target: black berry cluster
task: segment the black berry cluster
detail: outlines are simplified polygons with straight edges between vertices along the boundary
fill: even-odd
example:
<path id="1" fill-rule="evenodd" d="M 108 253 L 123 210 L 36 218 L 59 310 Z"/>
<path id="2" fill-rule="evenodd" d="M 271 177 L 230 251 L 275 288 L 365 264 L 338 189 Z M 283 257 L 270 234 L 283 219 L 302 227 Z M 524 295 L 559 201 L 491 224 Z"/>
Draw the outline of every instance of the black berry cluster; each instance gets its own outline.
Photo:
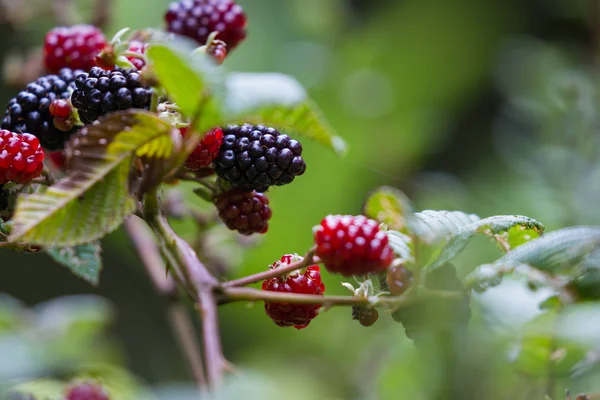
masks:
<path id="1" fill-rule="evenodd" d="M 303 174 L 306 169 L 305 161 L 301 158 L 302 148 L 300 143 L 284 134 L 280 134 L 276 129 L 262 125 L 245 124 L 241 126 L 231 125 L 224 129 L 224 137 L 219 154 L 214 162 L 217 175 L 230 183 L 235 187 L 245 191 L 255 190 L 259 192 L 265 191 L 271 186 L 275 185 L 279 186 L 291 183 L 295 177 Z"/>
<path id="2" fill-rule="evenodd" d="M 49 110 L 51 103 L 58 99 L 68 99 L 71 95 L 70 91 L 75 89 L 75 77 L 84 71 L 78 70 L 65 69 L 60 70 L 58 74 L 46 75 L 27 85 L 25 89 L 10 100 L 1 124 L 1 128 L 18 133 L 31 133 L 39 139 L 42 146 L 49 150 L 56 150 L 64 147 L 64 143 L 77 128 L 72 128 L 67 131 L 60 130 L 54 126 L 53 121 L 54 117 Z"/>
<path id="3" fill-rule="evenodd" d="M 93 67 L 90 72 L 78 75 L 75 81 L 76 88 L 71 97 L 71 101 L 74 107 L 78 109 L 81 121 L 86 124 L 92 123 L 100 117 L 110 112 L 134 108 L 143 109 L 149 109 L 152 95 L 152 89 L 142 84 L 141 78 L 138 72 L 117 67 L 109 72 L 99 67 Z"/>

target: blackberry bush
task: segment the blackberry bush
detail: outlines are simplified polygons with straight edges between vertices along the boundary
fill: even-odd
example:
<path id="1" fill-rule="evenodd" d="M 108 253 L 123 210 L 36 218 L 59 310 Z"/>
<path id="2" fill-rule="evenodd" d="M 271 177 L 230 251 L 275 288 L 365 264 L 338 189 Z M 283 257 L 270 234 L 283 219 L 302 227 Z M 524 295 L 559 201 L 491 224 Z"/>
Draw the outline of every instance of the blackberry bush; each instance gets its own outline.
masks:
<path id="1" fill-rule="evenodd" d="M 54 100 L 68 100 L 71 95 L 71 91 L 75 89 L 75 77 L 84 72 L 80 70 L 63 69 L 56 75 L 46 75 L 27 85 L 26 88 L 9 101 L 4 117 L 1 124 L 1 128 L 18 133 L 29 133 L 37 137 L 44 148 L 51 150 L 62 149 L 66 140 L 76 131 L 77 127 L 72 127 L 65 131 L 57 128 L 54 124 L 54 117 L 50 112 L 50 106 Z"/>
<path id="2" fill-rule="evenodd" d="M 149 109 L 153 90 L 149 87 L 143 84 L 139 72 L 116 67 L 109 72 L 99 67 L 93 67 L 88 73 L 78 74 L 75 83 L 76 88 L 71 97 L 71 102 L 78 111 L 82 122 L 88 124 L 93 122 L 102 116 L 110 112 L 134 108 L 141 109 Z"/>
<path id="3" fill-rule="evenodd" d="M 302 157 L 302 145 L 297 141 L 271 127 L 260 125 L 245 124 L 240 126 L 236 125 L 231 125 L 224 129 L 224 137 L 219 154 L 214 161 L 216 174 L 230 183 L 236 188 L 246 191 L 253 191 L 264 192 L 271 186 L 281 186 L 291 183 L 298 176 L 302 175 L 306 169 L 306 164 Z"/>

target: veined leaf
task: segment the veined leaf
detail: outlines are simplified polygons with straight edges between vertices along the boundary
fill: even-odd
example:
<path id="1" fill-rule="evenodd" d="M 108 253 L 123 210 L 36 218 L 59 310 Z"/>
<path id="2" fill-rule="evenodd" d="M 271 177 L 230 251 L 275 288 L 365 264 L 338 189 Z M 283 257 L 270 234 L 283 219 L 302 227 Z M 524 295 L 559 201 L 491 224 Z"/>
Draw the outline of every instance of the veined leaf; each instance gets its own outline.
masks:
<path id="1" fill-rule="evenodd" d="M 389 230 L 387 233 L 389 244 L 393 251 L 403 259 L 403 260 L 412 262 L 413 260 L 411 253 L 411 238 L 403 233 L 397 231 Z"/>
<path id="2" fill-rule="evenodd" d="M 19 241 L 47 247 L 67 247 L 88 243 L 100 238 L 118 227 L 127 215 L 135 211 L 136 201 L 130 190 L 129 179 L 132 160 L 136 154 L 163 158 L 168 156 L 172 149 L 170 138 L 171 126 L 151 113 L 137 110 L 115 113 L 100 119 L 100 123 L 83 128 L 70 142 L 67 149 L 70 160 L 71 174 L 50 187 L 45 193 L 24 195 L 20 198 L 13 219 L 13 229 L 9 241 Z"/>
<path id="3" fill-rule="evenodd" d="M 95 286 L 99 283 L 100 272 L 102 268 L 101 247 L 98 241 L 93 243 L 85 244 L 72 247 L 53 248 L 46 251 L 54 260 L 70 269 L 74 274 Z"/>
<path id="4" fill-rule="evenodd" d="M 376 189 L 370 193 L 363 207 L 363 212 L 366 216 L 386 225 L 390 229 L 397 230 L 401 230 L 407 226 L 407 218 L 412 218 L 412 207 L 407 197 L 400 191 L 391 187 L 384 186 Z"/>
<path id="5" fill-rule="evenodd" d="M 415 234 L 419 239 L 415 244 L 417 248 L 418 256 L 417 262 L 419 267 L 425 268 L 432 264 L 440 255 L 446 243 L 447 238 L 455 234 L 464 227 L 480 220 L 479 216 L 472 214 L 468 214 L 458 211 L 442 211 L 426 210 L 414 214 L 413 218 L 407 220 L 408 226 L 408 230 Z"/>
<path id="6" fill-rule="evenodd" d="M 230 73 L 225 83 L 226 87 L 225 108 L 227 115 L 227 119 L 236 123 L 245 122 L 269 125 L 288 133 L 304 136 L 325 145 L 333 150 L 338 154 L 343 154 L 346 150 L 346 144 L 343 139 L 335 134 L 333 129 L 325 119 L 318 108 L 308 97 L 306 92 L 297 80 L 290 76 L 277 73 Z"/>
<path id="7" fill-rule="evenodd" d="M 430 267 L 432 269 L 441 266 L 455 258 L 467 245 L 472 237 L 477 233 L 485 234 L 494 238 L 500 245 L 504 251 L 508 251 L 528 240 L 534 239 L 538 237 L 543 233 L 544 227 L 541 223 L 528 217 L 515 215 L 513 216 L 508 215 L 504 216 L 494 216 L 483 219 L 464 226 L 455 232 L 446 237 L 447 242 L 440 254 L 438 259 L 434 261 Z"/>

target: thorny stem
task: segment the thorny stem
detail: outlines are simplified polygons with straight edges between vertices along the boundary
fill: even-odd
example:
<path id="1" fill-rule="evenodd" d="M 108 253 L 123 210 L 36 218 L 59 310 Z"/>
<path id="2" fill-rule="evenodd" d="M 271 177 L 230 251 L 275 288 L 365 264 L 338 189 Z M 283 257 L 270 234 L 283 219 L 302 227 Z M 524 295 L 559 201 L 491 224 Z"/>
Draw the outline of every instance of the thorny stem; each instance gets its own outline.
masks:
<path id="1" fill-rule="evenodd" d="M 125 221 L 125 227 L 157 291 L 164 296 L 170 299 L 170 303 L 168 307 L 168 315 L 171 326 L 180 350 L 199 389 L 206 385 L 206 379 L 202 362 L 200 347 L 196 338 L 196 333 L 189 316 L 176 294 L 176 286 L 174 280 L 166 274 L 166 267 L 163 261 L 156 243 L 151 236 L 147 234 L 147 228 L 138 217 L 133 217 Z"/>
<path id="2" fill-rule="evenodd" d="M 194 251 L 187 242 L 177 236 L 162 213 L 156 191 L 146 195 L 144 205 L 144 217 L 159 239 L 159 244 L 164 257 L 168 260 L 172 267 L 184 277 L 186 286 L 191 296 L 198 302 L 197 307 L 202 321 L 202 325 L 207 383 L 210 388 L 218 387 L 222 379 L 223 373 L 227 366 L 222 350 L 218 324 L 217 306 L 214 292 L 219 283 L 200 261 Z"/>
<path id="3" fill-rule="evenodd" d="M 364 297 L 338 296 L 325 296 L 264 291 L 252 288 L 228 287 L 222 287 L 222 293 L 221 304 L 238 301 L 259 301 L 276 302 L 300 304 L 321 304 L 327 308 L 335 306 L 370 305 L 381 305 L 396 308 L 405 307 L 417 301 L 420 297 L 409 295 L 386 297 L 382 296 L 378 297 L 373 296 L 368 298 Z M 422 294 L 428 297 L 453 298 L 464 296 L 464 293 L 460 291 L 435 291 L 423 290 Z"/>
<path id="4" fill-rule="evenodd" d="M 228 288 L 244 286 L 261 281 L 284 275 L 295 270 L 300 269 L 319 262 L 314 255 L 315 247 L 312 247 L 305 255 L 303 259 L 287 265 L 282 265 L 276 268 L 234 280 L 228 281 L 221 284 L 221 287 Z M 319 295 L 318 297 L 322 299 Z"/>

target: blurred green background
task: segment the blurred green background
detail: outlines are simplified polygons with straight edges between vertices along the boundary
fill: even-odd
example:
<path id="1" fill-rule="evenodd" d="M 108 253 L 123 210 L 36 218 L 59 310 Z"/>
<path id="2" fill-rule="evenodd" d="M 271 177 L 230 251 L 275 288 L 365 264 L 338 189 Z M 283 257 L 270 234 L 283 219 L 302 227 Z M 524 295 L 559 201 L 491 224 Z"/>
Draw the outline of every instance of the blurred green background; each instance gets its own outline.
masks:
<path id="1" fill-rule="evenodd" d="M 417 208 L 459 209 L 481 215 L 524 214 L 542 221 L 551 229 L 577 224 L 599 222 L 596 153 L 587 154 L 597 129 L 593 124 L 575 127 L 557 124 L 548 115 L 542 124 L 533 105 L 553 107 L 552 85 L 571 85 L 594 92 L 596 80 L 585 75 L 594 68 L 599 36 L 594 1 L 529 0 L 239 0 L 248 15 L 248 39 L 226 60 L 225 69 L 240 71 L 276 71 L 293 75 L 305 85 L 333 126 L 349 142 L 350 152 L 342 159 L 316 144 L 303 141 L 308 172 L 289 186 L 269 192 L 274 214 L 268 234 L 226 269 L 230 277 L 261 271 L 285 253 L 304 253 L 312 243 L 311 228 L 329 213 L 360 213 L 363 200 L 369 191 L 382 184 L 398 187 L 414 199 Z M 256 370 L 304 399 L 426 399 L 432 364 L 421 361 L 399 325 L 383 312 L 377 325 L 365 329 L 350 319 L 350 309 L 338 308 L 327 311 L 302 331 L 278 328 L 264 314 L 261 304 L 224 306 L 219 312 L 226 356 L 242 370 Z M 92 288 L 44 256 L 1 252 L 0 290 L 31 305 L 64 294 L 95 293 L 107 298 L 116 309 L 112 333 L 123 350 L 125 365 L 150 385 L 186 381 L 189 377 L 165 320 L 165 301 L 155 294 L 125 234 L 120 230 L 104 240 L 104 270 L 99 288 Z M 4 20 L 0 25 L 0 60 L 41 45 L 45 34 L 54 24 L 52 17 L 42 15 L 16 23 Z M 160 27 L 167 0 L 115 0 L 107 36 L 125 28 Z M 511 391 L 491 390 L 497 395 L 482 398 L 541 398 L 544 380 L 525 379 L 509 367 L 502 370 Z M 463 274 L 500 254 L 483 240 L 474 243 L 456 265 Z M 337 277 L 325 276 L 328 293 L 345 294 Z M 565 382 L 577 391 L 595 389 L 583 379 Z M 5 103 L 19 89 L 0 85 L 0 100 Z M 92 9 L 91 0 L 78 1 L 83 18 Z M 188 223 L 176 225 L 183 235 L 190 238 L 194 232 Z M 595 93 L 585 103 L 595 112 Z M 503 354 L 490 354 L 489 365 L 494 364 Z M 564 131 L 575 132 L 565 143 Z M 34 0 L 24 0 L 25 7 L 34 5 Z M 587 162 L 575 167 L 573 160 Z"/>

